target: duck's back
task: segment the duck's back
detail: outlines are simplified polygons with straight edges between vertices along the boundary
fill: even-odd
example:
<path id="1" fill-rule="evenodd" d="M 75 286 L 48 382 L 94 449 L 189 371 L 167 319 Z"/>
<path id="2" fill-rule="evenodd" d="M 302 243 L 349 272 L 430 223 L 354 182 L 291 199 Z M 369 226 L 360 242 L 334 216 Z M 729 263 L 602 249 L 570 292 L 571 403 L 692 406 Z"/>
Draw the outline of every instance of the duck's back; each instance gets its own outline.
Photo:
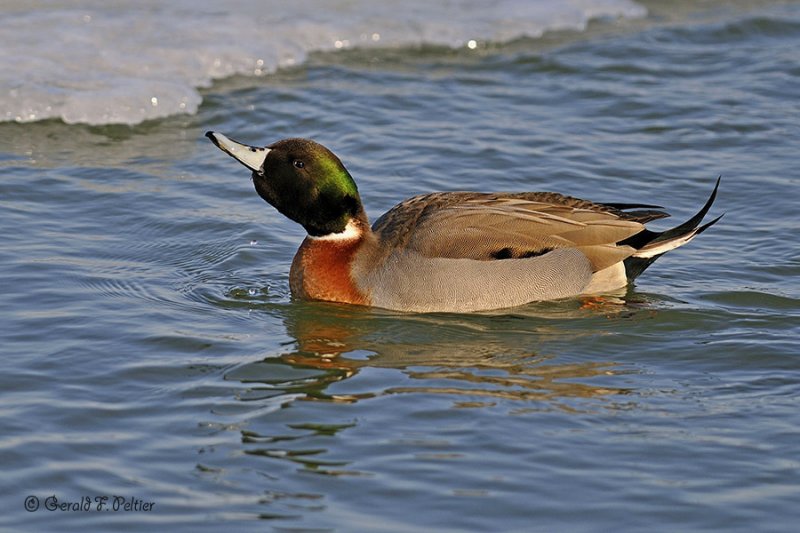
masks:
<path id="1" fill-rule="evenodd" d="M 372 227 L 378 241 L 378 253 L 371 258 L 372 266 L 356 270 L 361 283 L 370 291 L 373 305 L 415 311 L 449 310 L 462 311 L 508 307 L 533 301 L 555 299 L 579 295 L 590 283 L 594 273 L 620 262 L 633 253 L 633 248 L 615 244 L 643 230 L 642 223 L 614 207 L 552 193 L 495 193 L 449 192 L 416 196 L 398 205 L 377 220 Z"/>

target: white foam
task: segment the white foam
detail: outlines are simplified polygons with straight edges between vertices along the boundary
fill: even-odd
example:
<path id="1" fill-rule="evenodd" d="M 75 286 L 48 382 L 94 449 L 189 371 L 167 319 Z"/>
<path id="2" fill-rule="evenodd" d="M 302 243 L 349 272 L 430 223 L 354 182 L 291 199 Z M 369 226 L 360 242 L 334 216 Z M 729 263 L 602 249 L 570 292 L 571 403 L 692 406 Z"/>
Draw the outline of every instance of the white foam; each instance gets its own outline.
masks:
<path id="1" fill-rule="evenodd" d="M 56 117 L 68 123 L 109 124 L 132 124 L 177 113 L 195 113 L 202 100 L 197 89 L 209 86 L 213 80 L 239 74 L 256 76 L 269 74 L 280 67 L 302 63 L 310 52 L 365 46 L 399 47 L 424 43 L 473 49 L 481 42 L 502 42 L 523 36 L 536 37 L 549 30 L 584 28 L 590 19 L 600 17 L 640 17 L 646 10 L 630 0 L 546 0 L 531 2 L 524 0 L 454 0 L 447 2 L 408 0 L 400 5 L 392 0 L 294 0 L 290 2 L 271 0 L 189 0 L 51 1 L 7 0 L 0 8 L 0 121 L 28 122 Z"/>

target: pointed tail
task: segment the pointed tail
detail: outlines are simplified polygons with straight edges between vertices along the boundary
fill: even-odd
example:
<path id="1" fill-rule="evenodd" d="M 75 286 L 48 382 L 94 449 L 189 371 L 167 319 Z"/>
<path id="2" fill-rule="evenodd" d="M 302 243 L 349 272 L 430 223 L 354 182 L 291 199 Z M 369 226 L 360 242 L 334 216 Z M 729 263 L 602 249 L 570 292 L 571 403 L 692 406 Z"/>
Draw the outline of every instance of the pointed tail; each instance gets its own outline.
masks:
<path id="1" fill-rule="evenodd" d="M 624 260 L 624 264 L 628 280 L 632 281 L 660 256 L 669 251 L 685 244 L 720 220 L 722 215 L 705 224 L 700 225 L 715 200 L 721 177 L 718 177 L 714 190 L 705 204 L 699 212 L 687 221 L 674 228 L 661 232 L 656 232 L 645 230 L 619 243 L 621 245 L 629 245 L 637 250 L 633 255 Z"/>

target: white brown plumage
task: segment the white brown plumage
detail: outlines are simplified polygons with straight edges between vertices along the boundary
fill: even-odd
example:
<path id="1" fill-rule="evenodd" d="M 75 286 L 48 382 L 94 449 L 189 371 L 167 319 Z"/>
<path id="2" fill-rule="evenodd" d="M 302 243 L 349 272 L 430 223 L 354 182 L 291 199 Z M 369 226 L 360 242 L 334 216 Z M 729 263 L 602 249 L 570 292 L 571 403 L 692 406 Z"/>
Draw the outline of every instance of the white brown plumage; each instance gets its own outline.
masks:
<path id="1" fill-rule="evenodd" d="M 644 223 L 668 216 L 660 207 L 634 204 L 600 204 L 554 193 L 501 193 L 445 192 L 416 196 L 399 204 L 382 216 L 370 228 L 353 179 L 335 155 L 318 143 L 302 139 L 287 139 L 264 148 L 249 147 L 210 131 L 207 136 L 219 147 L 251 169 L 258 194 L 285 215 L 303 225 L 309 234 L 295 256 L 290 274 L 291 290 L 296 297 L 369 305 L 402 311 L 425 312 L 439 311 L 462 312 L 504 308 L 537 301 L 603 293 L 624 287 L 662 254 L 686 243 L 720 219 L 699 225 L 715 199 L 720 180 L 703 208 L 687 222 L 663 233 L 646 230 Z"/>

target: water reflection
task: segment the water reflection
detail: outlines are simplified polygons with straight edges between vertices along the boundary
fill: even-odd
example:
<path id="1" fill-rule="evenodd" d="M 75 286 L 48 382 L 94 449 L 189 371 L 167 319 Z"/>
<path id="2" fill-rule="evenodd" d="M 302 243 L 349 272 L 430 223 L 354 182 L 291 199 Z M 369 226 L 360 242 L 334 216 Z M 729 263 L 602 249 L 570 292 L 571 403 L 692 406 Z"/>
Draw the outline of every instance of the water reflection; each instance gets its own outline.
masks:
<path id="1" fill-rule="evenodd" d="M 376 474 L 363 458 L 375 455 L 374 446 L 428 464 L 462 460 L 456 443 L 427 434 L 424 422 L 412 433 L 391 426 L 390 422 L 422 416 L 436 426 L 438 418 L 470 409 L 503 409 L 511 415 L 537 410 L 571 412 L 598 408 L 595 400 L 629 394 L 619 376 L 632 372 L 631 368 L 604 357 L 564 354 L 556 347 L 583 337 L 607 335 L 612 322 L 637 312 L 635 306 L 603 302 L 586 307 L 585 302 L 532 307 L 510 313 L 467 315 L 408 315 L 330 304 L 299 303 L 270 307 L 266 312 L 280 317 L 292 341 L 282 353 L 263 354 L 226 372 L 224 380 L 236 385 L 236 403 L 254 405 L 237 429 L 241 436 L 240 453 L 247 463 L 246 470 L 258 472 L 267 479 L 267 496 L 258 500 L 271 511 L 258 513 L 261 519 L 307 518 L 310 511 L 324 511 L 328 502 L 318 489 L 322 479 L 353 478 L 376 481 Z M 377 440 L 363 437 L 356 428 L 362 420 L 373 420 L 372 428 L 381 427 Z M 419 402 L 372 403 L 375 398 L 419 396 Z M 404 403 L 409 412 L 386 413 Z"/>
<path id="2" fill-rule="evenodd" d="M 594 379 L 628 373 L 611 360 L 571 361 L 535 350 L 540 343 L 557 337 L 596 334 L 593 330 L 564 328 L 564 320 L 581 316 L 584 320 L 623 316 L 631 311 L 630 307 L 614 302 L 590 307 L 556 303 L 548 309 L 545 318 L 535 316 L 543 311 L 532 307 L 523 314 L 443 315 L 401 315 L 380 311 L 328 304 L 297 304 L 287 308 L 284 322 L 290 336 L 296 340 L 294 350 L 244 364 L 227 373 L 226 379 L 248 384 L 249 388 L 239 396 L 242 401 L 254 400 L 279 393 L 297 395 L 298 399 L 350 403 L 378 396 L 408 393 L 465 396 L 456 406 L 479 406 L 485 400 L 545 401 L 558 408 L 564 398 L 586 398 L 629 393 L 627 388 L 610 386 L 603 380 L 593 383 Z M 332 384 L 350 379 L 365 369 L 397 369 L 404 376 L 388 383 L 386 388 L 348 393 L 328 391 Z"/>

